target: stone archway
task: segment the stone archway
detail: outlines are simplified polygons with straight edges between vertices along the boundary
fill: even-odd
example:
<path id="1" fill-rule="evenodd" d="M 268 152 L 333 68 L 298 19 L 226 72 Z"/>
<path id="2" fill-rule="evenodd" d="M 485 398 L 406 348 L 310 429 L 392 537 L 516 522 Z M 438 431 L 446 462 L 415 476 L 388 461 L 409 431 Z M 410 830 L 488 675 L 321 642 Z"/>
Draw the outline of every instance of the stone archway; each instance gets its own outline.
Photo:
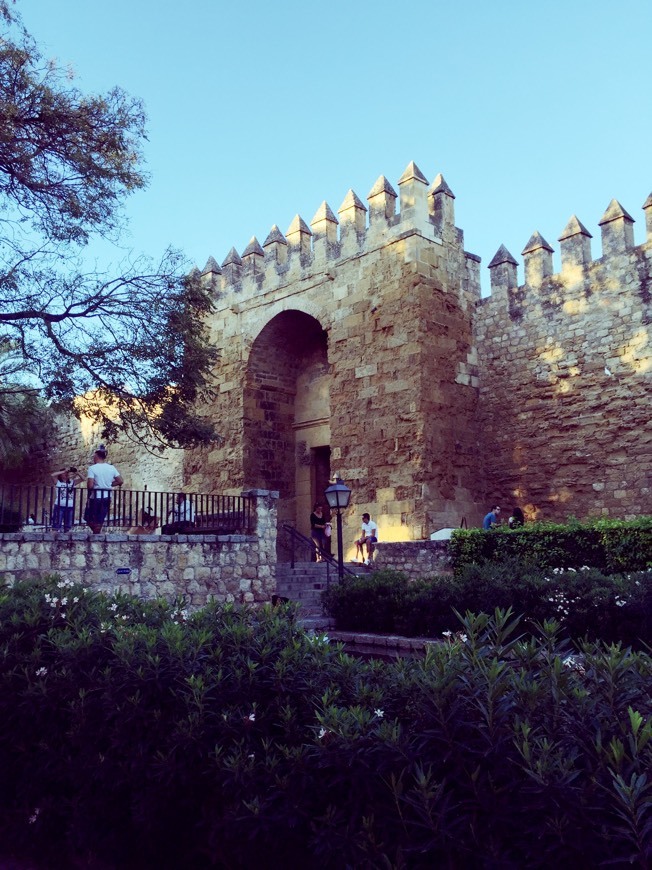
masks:
<path id="1" fill-rule="evenodd" d="M 243 466 L 246 485 L 280 491 L 279 522 L 293 522 L 304 533 L 309 531 L 309 515 L 312 503 L 323 485 L 325 462 L 330 446 L 330 381 L 327 334 L 315 317 L 296 310 L 289 310 L 276 315 L 262 330 L 253 342 L 246 369 L 243 404 Z"/>

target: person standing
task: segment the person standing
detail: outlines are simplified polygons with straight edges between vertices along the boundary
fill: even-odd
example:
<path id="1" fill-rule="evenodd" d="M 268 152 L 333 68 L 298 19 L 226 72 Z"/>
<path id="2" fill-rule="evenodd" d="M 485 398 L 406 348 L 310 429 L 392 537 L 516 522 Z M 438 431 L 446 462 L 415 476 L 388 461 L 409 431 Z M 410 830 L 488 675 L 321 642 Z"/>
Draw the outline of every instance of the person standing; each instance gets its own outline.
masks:
<path id="1" fill-rule="evenodd" d="M 310 514 L 311 538 L 315 546 L 315 561 L 319 563 L 323 560 L 323 554 L 325 550 L 326 543 L 325 538 L 326 521 L 321 503 L 316 503 L 313 508 L 313 512 Z"/>
<path id="2" fill-rule="evenodd" d="M 112 488 L 123 486 L 123 480 L 116 467 L 107 462 L 107 452 L 104 445 L 100 445 L 94 454 L 94 463 L 88 468 L 87 478 L 88 500 L 84 517 L 93 534 L 99 534 L 109 512 Z"/>
<path id="3" fill-rule="evenodd" d="M 362 558 L 365 565 L 370 566 L 375 544 L 378 540 L 378 529 L 377 525 L 370 517 L 369 513 L 362 514 L 362 532 L 360 537 L 356 541 L 356 556 Z M 367 558 L 364 560 L 364 551 L 365 545 L 367 550 Z"/>
<path id="4" fill-rule="evenodd" d="M 55 496 L 52 514 L 52 527 L 56 530 L 60 530 L 63 525 L 63 531 L 68 532 L 74 523 L 75 491 L 76 484 L 82 480 L 81 476 L 75 467 L 68 468 L 50 474 L 55 483 Z"/>
<path id="5" fill-rule="evenodd" d="M 501 510 L 500 506 L 495 506 L 485 515 L 482 526 L 483 530 L 489 530 L 498 526 L 499 524 L 499 517 Z"/>

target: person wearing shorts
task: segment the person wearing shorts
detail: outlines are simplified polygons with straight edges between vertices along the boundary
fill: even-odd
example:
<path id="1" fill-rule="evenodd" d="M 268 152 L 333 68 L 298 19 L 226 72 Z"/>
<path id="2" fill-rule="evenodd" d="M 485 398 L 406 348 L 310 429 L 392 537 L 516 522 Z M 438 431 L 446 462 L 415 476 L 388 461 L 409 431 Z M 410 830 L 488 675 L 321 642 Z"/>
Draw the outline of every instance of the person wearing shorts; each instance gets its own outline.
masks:
<path id="1" fill-rule="evenodd" d="M 108 514 L 111 501 L 111 488 L 122 486 L 123 480 L 118 471 L 114 466 L 106 461 L 107 453 L 102 444 L 94 453 L 94 462 L 88 469 L 87 478 L 88 500 L 84 517 L 93 534 L 99 534 Z"/>
<path id="2" fill-rule="evenodd" d="M 378 540 L 378 529 L 377 525 L 370 517 L 369 513 L 362 514 L 362 534 L 356 541 L 356 556 L 362 557 L 365 565 L 370 566 L 375 544 Z M 364 559 L 364 549 L 366 545 L 367 557 L 368 558 Z"/>

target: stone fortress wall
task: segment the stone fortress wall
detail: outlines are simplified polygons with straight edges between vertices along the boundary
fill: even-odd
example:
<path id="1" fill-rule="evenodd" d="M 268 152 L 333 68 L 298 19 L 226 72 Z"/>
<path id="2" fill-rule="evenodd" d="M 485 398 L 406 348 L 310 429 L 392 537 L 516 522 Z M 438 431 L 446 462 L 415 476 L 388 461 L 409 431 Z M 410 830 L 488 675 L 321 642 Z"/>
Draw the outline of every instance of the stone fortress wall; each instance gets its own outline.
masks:
<path id="1" fill-rule="evenodd" d="M 614 199 L 600 220 L 602 257 L 591 258 L 591 232 L 573 215 L 560 235 L 561 270 L 554 272 L 552 247 L 536 231 L 524 248 L 524 283 L 518 284 L 516 259 L 502 246 L 490 263 L 491 297 L 481 301 L 473 324 L 481 368 L 479 411 L 488 492 L 505 501 L 522 504 L 530 518 L 586 517 L 592 515 L 628 518 L 652 512 L 652 195 L 643 204 L 646 220 L 646 241 L 635 246 L 632 216 Z"/>
<path id="2" fill-rule="evenodd" d="M 56 418 L 54 440 L 28 463 L 17 469 L 0 469 L 0 483 L 45 486 L 52 486 L 50 474 L 64 467 L 76 467 L 84 480 L 87 469 L 93 461 L 93 452 L 103 440 L 98 426 L 85 417 L 78 419 L 61 415 Z M 113 443 L 107 444 L 108 460 L 118 468 L 124 480 L 124 489 L 169 492 L 183 491 L 183 451 L 167 449 L 163 452 L 145 450 L 141 445 L 130 440 L 125 436 L 121 436 Z"/>
<path id="3" fill-rule="evenodd" d="M 455 225 L 454 194 L 440 174 L 430 183 L 412 162 L 394 187 L 381 175 L 364 202 L 350 189 L 336 215 L 324 201 L 309 225 L 297 214 L 285 236 L 275 225 L 262 245 L 254 237 L 241 255 L 233 248 L 220 266 L 211 256 L 201 275 L 215 297 L 210 338 L 220 351 L 215 402 L 203 410 L 216 420 L 220 440 L 201 449 L 153 457 L 124 442 L 111 447 L 110 459 L 119 467 L 127 487 L 236 494 L 249 487 L 280 491 L 278 520 L 295 522 L 306 534 L 312 502 L 321 497 L 330 473 L 337 472 L 353 491 L 352 505 L 344 518 L 348 558 L 364 510 L 378 522 L 382 542 L 422 540 L 437 528 L 479 524 L 491 501 L 524 506 L 528 518 L 564 520 L 570 515 L 627 517 L 652 512 L 652 353 L 650 346 L 652 247 L 652 196 L 645 201 L 646 240 L 635 245 L 631 216 L 614 200 L 601 219 L 602 257 L 592 260 L 589 231 L 573 216 L 560 236 L 561 268 L 554 272 L 552 247 L 536 232 L 524 248 L 524 282 L 518 283 L 516 259 L 502 246 L 490 264 L 491 297 L 480 298 L 480 259 L 464 249 L 464 234 Z M 85 465 L 98 435 L 75 421 L 61 428 L 56 463 Z"/>
<path id="4" fill-rule="evenodd" d="M 394 187 L 381 175 L 367 197 L 367 205 L 350 189 L 336 215 L 324 201 L 308 226 L 298 214 L 284 236 L 275 225 L 262 245 L 254 237 L 240 256 L 233 248 L 220 266 L 211 256 L 201 274 L 216 296 L 211 338 L 221 351 L 218 401 L 206 411 L 217 418 L 224 440 L 219 445 L 187 454 L 184 473 L 194 489 L 254 486 L 281 490 L 279 515 L 306 530 L 311 501 L 321 493 L 317 481 L 321 447 L 330 449 L 330 466 L 353 488 L 353 505 L 346 517 L 348 542 L 366 509 L 379 523 L 382 541 L 419 540 L 439 527 L 479 523 L 491 500 L 523 505 L 529 518 L 563 519 L 598 514 L 620 517 L 652 512 L 650 297 L 652 197 L 645 202 L 647 239 L 635 246 L 630 215 L 614 200 L 601 220 L 603 257 L 591 260 L 588 230 L 573 216 L 560 237 L 562 270 L 553 272 L 551 247 L 535 232 L 524 250 L 525 282 L 518 285 L 516 260 L 502 247 L 490 264 L 492 296 L 481 299 L 478 258 L 464 250 L 464 235 L 455 225 L 453 193 L 440 174 L 430 183 L 412 162 Z"/>

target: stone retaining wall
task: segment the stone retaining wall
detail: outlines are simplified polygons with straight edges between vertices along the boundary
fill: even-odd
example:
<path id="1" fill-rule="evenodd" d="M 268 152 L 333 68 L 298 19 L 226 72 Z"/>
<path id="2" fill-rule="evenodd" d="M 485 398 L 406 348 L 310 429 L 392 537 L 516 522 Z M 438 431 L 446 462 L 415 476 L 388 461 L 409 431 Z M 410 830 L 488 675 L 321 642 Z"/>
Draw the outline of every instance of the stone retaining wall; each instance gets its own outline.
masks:
<path id="1" fill-rule="evenodd" d="M 94 535 L 89 532 L 24 532 L 0 535 L 0 576 L 11 582 L 41 574 L 56 573 L 67 579 L 110 593 L 118 590 L 147 599 L 164 597 L 170 600 L 183 595 L 191 607 L 201 607 L 209 600 L 252 604 L 270 601 L 275 591 L 277 492 L 254 490 L 242 493 L 255 499 L 255 527 L 252 535 L 131 535 L 116 533 Z"/>
<path id="2" fill-rule="evenodd" d="M 404 572 L 412 579 L 424 579 L 437 574 L 451 573 L 452 569 L 447 541 L 412 541 L 396 543 L 377 543 L 374 561 L 375 569 L 392 569 Z"/>

